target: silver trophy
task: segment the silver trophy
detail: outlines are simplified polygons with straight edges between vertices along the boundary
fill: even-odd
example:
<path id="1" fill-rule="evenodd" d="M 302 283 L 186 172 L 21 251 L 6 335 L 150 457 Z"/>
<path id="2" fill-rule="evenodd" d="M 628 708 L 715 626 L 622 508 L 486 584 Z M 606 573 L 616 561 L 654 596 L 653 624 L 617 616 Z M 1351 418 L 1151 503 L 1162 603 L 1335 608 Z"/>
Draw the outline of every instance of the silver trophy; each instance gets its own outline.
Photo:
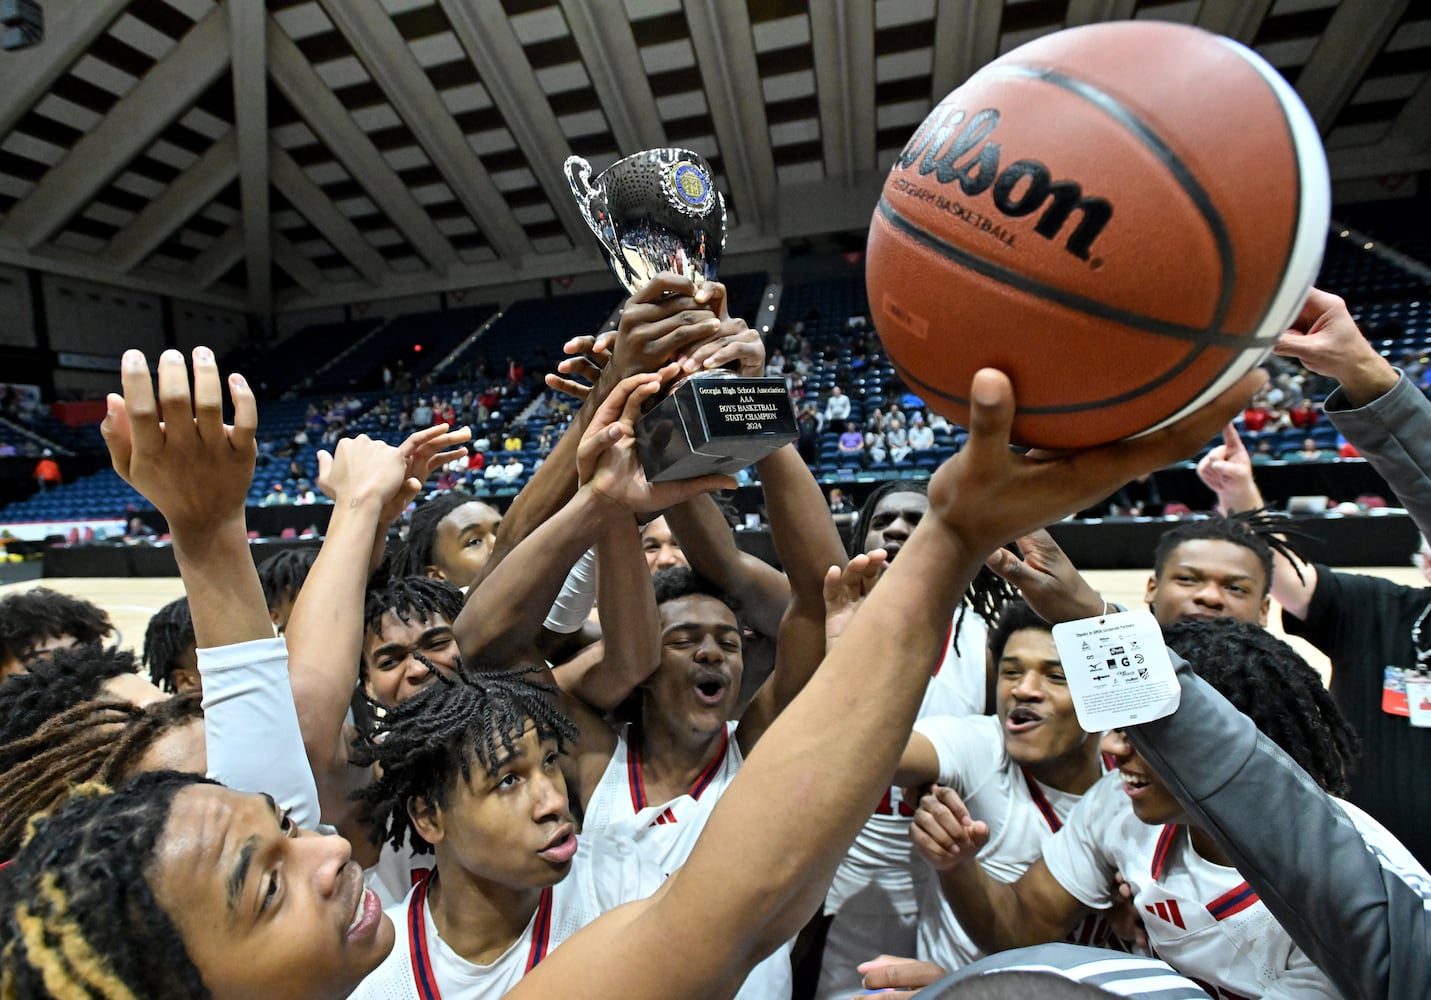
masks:
<path id="1" fill-rule="evenodd" d="M 612 272 L 632 295 L 660 272 L 674 272 L 697 284 L 714 279 L 726 239 L 725 208 L 708 163 L 693 151 L 675 148 L 652 149 L 623 158 L 592 179 L 590 163 L 574 155 L 565 161 L 565 171 L 580 211 L 603 248 Z M 797 437 L 794 411 L 783 378 L 747 377 L 720 370 L 687 377 L 677 382 L 637 423 L 636 435 L 644 469 L 650 482 L 694 477 L 712 473 L 732 475 Z"/>

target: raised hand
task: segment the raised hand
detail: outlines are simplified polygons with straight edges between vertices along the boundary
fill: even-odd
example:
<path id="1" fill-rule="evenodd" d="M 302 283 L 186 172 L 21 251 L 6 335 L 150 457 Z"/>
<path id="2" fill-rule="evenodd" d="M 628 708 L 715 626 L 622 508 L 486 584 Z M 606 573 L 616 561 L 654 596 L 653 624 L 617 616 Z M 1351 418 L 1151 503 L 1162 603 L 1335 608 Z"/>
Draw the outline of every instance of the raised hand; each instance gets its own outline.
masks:
<path id="1" fill-rule="evenodd" d="M 1280 337 L 1273 351 L 1280 356 L 1296 358 L 1311 371 L 1334 378 L 1340 383 L 1350 402 L 1355 406 L 1363 405 L 1381 396 L 1395 385 L 1399 377 L 1398 373 L 1375 349 L 1360 332 L 1343 299 L 1329 292 L 1313 288 L 1292 327 Z"/>
<path id="2" fill-rule="evenodd" d="M 597 409 L 578 446 L 577 465 L 579 485 L 611 504 L 638 514 L 664 510 L 704 492 L 736 487 L 733 477 L 716 475 L 652 484 L 647 481 L 636 451 L 634 425 L 641 412 L 642 404 L 657 393 L 664 382 L 676 376 L 678 366 L 671 364 L 656 372 L 633 375 L 619 382 Z"/>
<path id="3" fill-rule="evenodd" d="M 318 451 L 318 485 L 323 492 L 341 506 L 356 506 L 363 502 L 376 500 L 382 503 L 385 511 L 395 497 L 414 494 L 420 487 L 420 481 L 407 475 L 409 462 L 400 449 L 364 435 L 339 440 L 332 454 L 325 450 Z"/>
<path id="4" fill-rule="evenodd" d="M 984 562 L 995 573 L 1015 586 L 1033 611 L 1046 621 L 1053 623 L 1075 620 L 1100 614 L 1104 607 L 1103 599 L 1080 574 L 1046 529 L 1040 529 L 1016 539 L 1022 557 L 1005 548 L 996 549 Z"/>
<path id="5" fill-rule="evenodd" d="M 831 566 L 826 575 L 823 592 L 825 607 L 826 653 L 832 647 L 867 596 L 887 563 L 887 556 L 884 549 L 876 549 L 869 553 L 857 555 L 850 560 L 845 567 Z"/>
<path id="6" fill-rule="evenodd" d="M 885 1000 L 898 1000 L 902 998 L 915 996 L 919 990 L 936 982 L 947 975 L 947 970 L 932 962 L 883 954 L 874 959 L 860 964 L 856 970 L 862 975 L 865 994 L 878 991 Z"/>
<path id="7" fill-rule="evenodd" d="M 942 518 L 973 552 L 988 553 L 1007 542 L 1103 499 L 1124 483 L 1193 453 L 1239 410 L 1267 378 L 1264 372 L 1249 373 L 1208 405 L 1168 427 L 1133 439 L 1073 452 L 1016 454 L 1010 450 L 1009 434 L 1015 406 L 1011 383 L 1002 372 L 987 368 L 976 373 L 971 389 L 971 433 L 967 445 L 938 469 L 928 485 L 932 515 Z"/>
<path id="8" fill-rule="evenodd" d="M 1197 473 L 1201 481 L 1217 495 L 1219 506 L 1227 513 L 1252 509 L 1262 506 L 1261 498 L 1255 483 L 1251 459 L 1234 425 L 1230 423 L 1223 428 L 1223 443 L 1214 447 L 1197 463 Z"/>
<path id="9" fill-rule="evenodd" d="M 563 345 L 563 353 L 568 356 L 557 365 L 557 372 L 544 375 L 545 384 L 551 389 L 584 401 L 603 370 L 611 360 L 611 350 L 614 334 L 609 332 L 598 335 L 585 335 L 572 338 Z"/>
<path id="10" fill-rule="evenodd" d="M 673 361 L 688 355 L 703 343 L 720 335 L 722 320 L 708 305 L 710 292 L 702 299 L 695 285 L 687 278 L 669 272 L 657 275 L 628 300 L 623 309 L 620 324 L 612 345 L 610 363 L 603 369 L 599 379 L 605 383 L 600 389 L 609 389 L 622 380 L 636 374 L 652 372 Z"/>
<path id="11" fill-rule="evenodd" d="M 102 431 L 115 471 L 158 509 L 174 534 L 236 518 L 242 521 L 256 458 L 257 405 L 243 376 L 232 374 L 228 382 L 235 413 L 233 426 L 222 423 L 222 386 L 214 356 L 208 348 L 198 346 L 193 353 L 193 392 L 191 397 L 188 369 L 180 352 L 166 349 L 159 359 L 157 400 L 144 355 L 135 349 L 125 352 L 121 364 L 122 395 L 109 393 Z"/>
<path id="12" fill-rule="evenodd" d="M 921 799 L 910 828 L 911 839 L 917 851 L 935 870 L 948 871 L 969 863 L 989 840 L 988 823 L 974 820 L 959 795 L 947 786 L 934 785 Z"/>

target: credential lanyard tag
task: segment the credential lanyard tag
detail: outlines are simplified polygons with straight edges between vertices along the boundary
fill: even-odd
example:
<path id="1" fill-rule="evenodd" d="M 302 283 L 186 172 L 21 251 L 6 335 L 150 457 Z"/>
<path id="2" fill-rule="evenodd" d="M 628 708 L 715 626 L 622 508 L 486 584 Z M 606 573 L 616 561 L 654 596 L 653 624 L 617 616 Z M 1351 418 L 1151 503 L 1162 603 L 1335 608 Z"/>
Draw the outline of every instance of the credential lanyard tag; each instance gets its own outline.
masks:
<path id="1" fill-rule="evenodd" d="M 1173 714 L 1180 702 L 1181 690 L 1163 641 L 1161 629 L 1152 614 L 1141 609 L 1107 614 L 1053 625 L 1052 631 L 1081 728 L 1092 733 L 1146 723 Z"/>
<path id="2" fill-rule="evenodd" d="M 1410 723 L 1414 728 L 1431 728 L 1431 678 L 1423 674 L 1409 674 L 1406 683 Z"/>

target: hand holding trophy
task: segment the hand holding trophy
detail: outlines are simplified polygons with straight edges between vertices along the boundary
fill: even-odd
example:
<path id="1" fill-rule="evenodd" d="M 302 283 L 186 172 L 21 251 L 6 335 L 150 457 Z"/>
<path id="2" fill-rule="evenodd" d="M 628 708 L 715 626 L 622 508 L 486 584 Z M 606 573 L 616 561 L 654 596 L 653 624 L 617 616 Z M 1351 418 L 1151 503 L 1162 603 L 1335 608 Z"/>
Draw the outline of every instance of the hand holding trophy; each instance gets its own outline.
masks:
<path id="1" fill-rule="evenodd" d="M 618 161 L 592 180 L 588 161 L 574 155 L 565 162 L 566 174 L 584 218 L 601 244 L 614 274 L 633 295 L 660 272 L 672 272 L 699 285 L 715 278 L 726 236 L 724 203 L 705 160 L 689 150 L 664 148 L 644 151 Z M 646 476 L 652 482 L 713 474 L 731 475 L 793 440 L 797 434 L 794 413 L 783 378 L 749 377 L 718 369 L 696 373 L 679 381 L 636 424 L 636 438 Z"/>

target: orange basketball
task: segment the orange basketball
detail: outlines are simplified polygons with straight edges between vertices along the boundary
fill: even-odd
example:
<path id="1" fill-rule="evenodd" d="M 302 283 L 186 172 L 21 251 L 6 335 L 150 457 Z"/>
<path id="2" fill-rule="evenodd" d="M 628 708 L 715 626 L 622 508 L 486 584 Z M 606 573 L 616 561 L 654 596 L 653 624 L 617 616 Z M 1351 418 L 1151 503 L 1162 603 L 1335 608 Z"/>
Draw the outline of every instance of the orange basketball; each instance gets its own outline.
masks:
<path id="1" fill-rule="evenodd" d="M 1317 129 L 1289 84 L 1259 56 L 1235 42 L 1190 26 L 1132 20 L 1064 30 L 1024 45 L 984 67 L 937 106 L 908 143 L 889 174 L 871 224 L 866 265 L 870 308 L 889 359 L 913 390 L 952 421 L 968 423 L 968 386 L 979 367 L 994 366 L 1011 375 L 1019 405 L 1013 432 L 1021 444 L 1082 448 L 1158 427 L 1194 409 L 1260 362 L 1298 311 L 1319 268 L 1329 218 L 1330 184 Z"/>

